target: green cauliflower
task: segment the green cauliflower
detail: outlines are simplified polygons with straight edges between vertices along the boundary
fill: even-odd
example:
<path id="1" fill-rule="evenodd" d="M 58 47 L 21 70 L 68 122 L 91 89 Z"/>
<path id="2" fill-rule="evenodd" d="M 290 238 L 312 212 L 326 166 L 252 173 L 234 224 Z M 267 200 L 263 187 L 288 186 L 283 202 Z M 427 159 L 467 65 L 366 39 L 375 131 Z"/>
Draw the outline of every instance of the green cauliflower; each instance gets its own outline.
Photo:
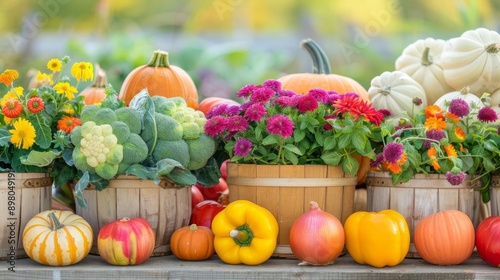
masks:
<path id="1" fill-rule="evenodd" d="M 158 140 L 155 148 L 153 152 L 153 159 L 157 162 L 163 159 L 169 158 L 175 160 L 181 164 L 182 166 L 187 167 L 190 161 L 190 156 L 189 152 L 188 145 L 184 140 L 171 141 L 165 140 Z"/>
<path id="2" fill-rule="evenodd" d="M 116 116 L 119 121 L 122 121 L 127 124 L 131 133 L 140 134 L 142 129 L 142 122 L 141 117 L 138 111 L 132 108 L 128 107 L 123 107 L 116 110 L 115 111 Z"/>
<path id="3" fill-rule="evenodd" d="M 214 140 L 210 137 L 204 134 L 200 134 L 199 138 L 192 140 L 186 140 L 188 148 L 190 159 L 190 163 L 186 166 L 188 170 L 195 170 L 201 168 L 205 166 L 209 158 L 215 153 L 216 149 L 216 144 Z"/>

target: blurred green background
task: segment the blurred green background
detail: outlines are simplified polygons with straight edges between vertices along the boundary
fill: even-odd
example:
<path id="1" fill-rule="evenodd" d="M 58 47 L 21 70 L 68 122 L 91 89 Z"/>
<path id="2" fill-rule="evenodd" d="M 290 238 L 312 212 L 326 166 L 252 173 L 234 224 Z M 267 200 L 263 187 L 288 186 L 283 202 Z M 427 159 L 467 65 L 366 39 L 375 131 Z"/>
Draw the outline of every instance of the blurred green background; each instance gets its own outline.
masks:
<path id="1" fill-rule="evenodd" d="M 170 52 L 170 62 L 185 69 L 196 83 L 201 99 L 210 96 L 234 97 L 236 91 L 247 83 L 260 83 L 266 79 L 279 77 L 288 73 L 307 72 L 311 71 L 311 63 L 305 51 L 299 48 L 300 39 L 313 38 L 325 49 L 332 65 L 332 72 L 354 78 L 367 89 L 372 78 L 385 71 L 394 71 L 394 62 L 407 44 L 428 37 L 447 39 L 460 36 L 464 31 L 481 27 L 499 30 L 497 16 L 500 11 L 500 1 L 490 0 L 407 0 L 303 0 L 197 0 L 169 1 L 97 0 L 76 1 L 62 0 L 4 0 L 0 12 L 0 69 L 14 68 L 20 71 L 23 84 L 29 80 L 25 74 L 31 67 L 44 71 L 47 59 L 68 55 L 75 61 L 88 61 L 99 64 L 107 72 L 110 83 L 118 90 L 126 75 L 134 68 L 147 63 L 153 50 L 159 49 Z"/>

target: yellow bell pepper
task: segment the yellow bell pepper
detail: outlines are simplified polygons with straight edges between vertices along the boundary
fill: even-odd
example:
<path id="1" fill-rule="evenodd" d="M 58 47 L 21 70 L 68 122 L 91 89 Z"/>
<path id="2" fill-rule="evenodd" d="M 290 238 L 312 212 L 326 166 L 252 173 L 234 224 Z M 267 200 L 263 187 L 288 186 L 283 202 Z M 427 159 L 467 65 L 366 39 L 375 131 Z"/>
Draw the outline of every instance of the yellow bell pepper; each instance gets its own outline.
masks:
<path id="1" fill-rule="evenodd" d="M 403 261 L 409 250 L 410 244 L 410 235 L 408 226 L 406 220 L 401 214 L 394 210 L 385 210 L 378 212 L 369 212 L 361 211 L 351 214 L 345 222 L 344 227 L 346 238 L 346 246 L 349 253 L 354 260 L 360 264 L 367 264 L 378 268 L 386 266 L 393 266 L 397 265 Z"/>
<path id="2" fill-rule="evenodd" d="M 276 248 L 278 232 L 278 224 L 274 216 L 266 209 L 252 202 L 245 200 L 238 200 L 231 203 L 223 210 L 215 216 L 212 222 L 212 230 L 215 236 L 214 243 L 214 247 L 217 254 L 222 261 L 229 264 L 237 264 L 258 265 L 268 260 L 271 256 Z"/>

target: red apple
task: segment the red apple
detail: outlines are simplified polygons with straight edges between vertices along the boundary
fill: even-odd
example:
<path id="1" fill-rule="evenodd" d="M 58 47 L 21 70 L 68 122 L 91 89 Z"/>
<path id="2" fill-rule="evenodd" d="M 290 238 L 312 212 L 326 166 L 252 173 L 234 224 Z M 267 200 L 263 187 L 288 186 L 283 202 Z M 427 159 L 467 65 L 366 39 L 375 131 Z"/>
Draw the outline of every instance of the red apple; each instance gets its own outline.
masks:
<path id="1" fill-rule="evenodd" d="M 199 226 L 205 226 L 211 229 L 211 224 L 214 217 L 226 207 L 216 201 L 210 200 L 206 200 L 198 204 L 197 204 L 193 210 L 191 217 L 190 224 L 195 224 Z"/>
<path id="2" fill-rule="evenodd" d="M 201 192 L 206 200 L 213 200 L 217 201 L 221 194 L 222 193 L 228 189 L 228 186 L 225 180 L 226 179 L 220 178 L 219 183 L 214 185 L 210 187 L 204 187 L 198 184 L 195 185 Z"/>
<path id="3" fill-rule="evenodd" d="M 192 201 L 192 209 L 199 203 L 203 201 L 204 201 L 204 197 L 200 190 L 195 186 L 193 186 L 191 187 Z"/>
<path id="4" fill-rule="evenodd" d="M 222 177 L 225 181 L 227 178 L 227 162 L 231 161 L 229 160 L 231 159 L 228 159 L 226 160 L 222 163 L 220 167 L 220 171 L 222 175 Z"/>
<path id="5" fill-rule="evenodd" d="M 476 233 L 476 248 L 482 260 L 483 260 L 489 264 L 496 267 L 500 266 L 500 216 L 490 216 L 482 221 L 477 228 Z"/>

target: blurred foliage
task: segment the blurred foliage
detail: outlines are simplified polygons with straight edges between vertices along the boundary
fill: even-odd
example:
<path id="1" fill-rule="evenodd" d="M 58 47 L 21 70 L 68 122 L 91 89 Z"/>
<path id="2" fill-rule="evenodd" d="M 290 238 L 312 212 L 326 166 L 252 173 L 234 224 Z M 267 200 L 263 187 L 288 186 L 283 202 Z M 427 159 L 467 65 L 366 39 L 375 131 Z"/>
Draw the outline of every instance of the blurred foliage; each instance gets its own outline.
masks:
<path id="1" fill-rule="evenodd" d="M 394 62 L 406 45 L 423 38 L 430 37 L 445 39 L 459 36 L 466 30 L 481 27 L 498 30 L 497 15 L 500 11 L 500 0 L 424 0 L 416 1 L 394 0 L 312 0 L 308 1 L 294 0 L 197 0 L 171 1 L 97 0 L 79 1 L 57 0 L 4 0 L 0 13 L 0 68 L 9 67 L 19 69 L 28 65 L 42 65 L 41 61 L 67 54 L 78 60 L 90 60 L 101 65 L 107 72 L 112 85 L 118 89 L 126 75 L 137 66 L 147 63 L 153 50 L 159 48 L 171 52 L 170 62 L 186 70 L 193 78 L 202 96 L 229 96 L 246 83 L 259 83 L 267 78 L 275 78 L 288 73 L 309 72 L 311 63 L 305 51 L 297 47 L 301 39 L 311 37 L 321 44 L 329 56 L 334 73 L 354 78 L 367 88 L 372 78 L 385 71 L 394 70 Z M 51 46 L 44 48 L 36 43 L 47 34 L 59 39 L 50 41 Z"/>

